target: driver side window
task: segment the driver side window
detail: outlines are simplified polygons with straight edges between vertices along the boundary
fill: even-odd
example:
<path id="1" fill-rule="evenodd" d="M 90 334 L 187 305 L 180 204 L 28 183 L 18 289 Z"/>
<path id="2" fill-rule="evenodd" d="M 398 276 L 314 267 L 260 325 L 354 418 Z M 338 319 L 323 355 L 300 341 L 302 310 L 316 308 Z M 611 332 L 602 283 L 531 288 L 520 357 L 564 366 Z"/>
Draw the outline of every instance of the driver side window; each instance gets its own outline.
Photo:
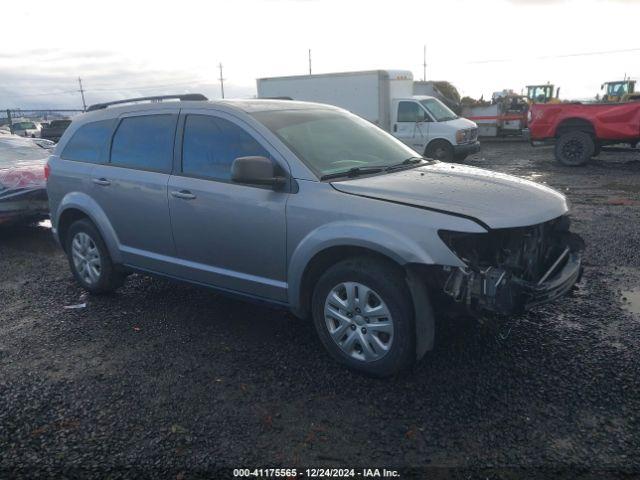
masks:
<path id="1" fill-rule="evenodd" d="M 401 101 L 398 105 L 398 122 L 409 122 L 414 123 L 419 122 L 428 121 L 425 111 L 415 102 Z"/>
<path id="2" fill-rule="evenodd" d="M 189 114 L 186 118 L 183 137 L 182 152 L 182 172 L 189 175 L 225 181 L 229 181 L 231 177 L 231 166 L 235 158 L 247 156 L 261 156 L 270 158 L 269 153 L 247 132 L 240 127 L 224 119 L 216 117 L 196 114 Z"/>

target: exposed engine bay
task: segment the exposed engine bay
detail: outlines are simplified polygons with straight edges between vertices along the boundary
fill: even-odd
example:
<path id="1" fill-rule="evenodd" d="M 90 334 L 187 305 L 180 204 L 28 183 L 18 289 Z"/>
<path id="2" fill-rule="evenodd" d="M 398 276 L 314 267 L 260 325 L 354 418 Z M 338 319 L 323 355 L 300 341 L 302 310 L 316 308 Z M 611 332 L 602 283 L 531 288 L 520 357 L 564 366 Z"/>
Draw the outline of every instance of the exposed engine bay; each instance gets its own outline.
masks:
<path id="1" fill-rule="evenodd" d="M 569 231 L 570 221 L 568 215 L 534 226 L 492 230 L 486 233 L 467 233 L 440 231 L 440 237 L 467 266 L 459 268 L 443 266 L 445 277 L 443 291 L 455 301 L 463 304 L 474 313 L 491 312 L 505 315 L 524 311 L 536 305 L 551 301 L 567 293 L 580 278 L 582 271 L 580 253 L 585 246 L 581 237 Z"/>

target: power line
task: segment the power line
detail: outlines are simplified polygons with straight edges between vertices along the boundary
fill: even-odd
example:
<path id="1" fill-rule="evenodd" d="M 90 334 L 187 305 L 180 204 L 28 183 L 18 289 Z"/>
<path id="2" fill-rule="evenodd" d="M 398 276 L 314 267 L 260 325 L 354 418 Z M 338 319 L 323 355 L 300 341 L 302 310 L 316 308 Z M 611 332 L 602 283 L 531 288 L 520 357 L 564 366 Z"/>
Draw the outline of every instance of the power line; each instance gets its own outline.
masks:
<path id="1" fill-rule="evenodd" d="M 592 56 L 622 53 L 640 52 L 640 46 L 639 48 L 621 49 L 616 50 L 600 51 L 584 52 L 555 55 L 548 55 L 533 57 L 520 58 L 516 59 L 512 58 L 506 59 L 492 59 L 473 61 L 465 62 L 463 63 L 470 64 L 500 63 L 506 63 L 516 61 L 522 61 L 523 59 L 530 60 L 539 60 L 559 58 L 563 58 L 587 56 Z"/>
<path id="2" fill-rule="evenodd" d="M 190 82 L 184 82 L 180 83 L 164 84 L 141 86 L 136 86 L 124 85 L 119 87 L 103 88 L 91 88 L 88 90 L 83 87 L 84 92 L 110 92 L 114 91 L 145 90 L 149 90 L 163 88 L 167 88 L 183 86 L 212 86 L 216 85 L 212 83 Z M 52 96 L 64 94 L 74 94 L 79 91 L 75 89 L 73 90 L 68 90 L 52 92 L 28 94 L 18 94 L 12 93 L 13 96 L 19 97 Z M 13 87 L 3 86 L 1 88 L 8 89 Z M 15 88 L 19 88 L 17 85 Z"/>
<path id="3" fill-rule="evenodd" d="M 77 90 L 65 90 L 67 91 L 50 92 L 46 93 L 28 94 L 16 94 L 12 93 L 14 96 L 22 98 L 23 97 L 44 96 L 53 96 L 63 94 L 73 93 L 77 93 Z M 12 87 L 1 87 L 5 89 Z"/>

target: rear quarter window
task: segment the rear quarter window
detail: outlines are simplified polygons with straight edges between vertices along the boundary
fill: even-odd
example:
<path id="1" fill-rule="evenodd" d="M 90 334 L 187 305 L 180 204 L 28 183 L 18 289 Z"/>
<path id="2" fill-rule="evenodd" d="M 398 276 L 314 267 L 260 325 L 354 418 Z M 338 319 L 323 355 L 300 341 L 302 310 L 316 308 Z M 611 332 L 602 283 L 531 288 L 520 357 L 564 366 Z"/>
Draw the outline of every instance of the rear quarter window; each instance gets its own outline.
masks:
<path id="1" fill-rule="evenodd" d="M 165 172 L 170 172 L 172 163 L 174 139 L 177 116 L 170 114 L 158 114 L 123 118 L 120 123 L 113 138 L 111 149 L 111 163 L 116 166 L 120 166 L 138 169 Z"/>
<path id="2" fill-rule="evenodd" d="M 102 163 L 106 157 L 109 139 L 110 139 L 114 122 L 113 120 L 105 120 L 85 124 L 78 129 L 67 143 L 61 155 L 62 159 L 92 163 Z"/>

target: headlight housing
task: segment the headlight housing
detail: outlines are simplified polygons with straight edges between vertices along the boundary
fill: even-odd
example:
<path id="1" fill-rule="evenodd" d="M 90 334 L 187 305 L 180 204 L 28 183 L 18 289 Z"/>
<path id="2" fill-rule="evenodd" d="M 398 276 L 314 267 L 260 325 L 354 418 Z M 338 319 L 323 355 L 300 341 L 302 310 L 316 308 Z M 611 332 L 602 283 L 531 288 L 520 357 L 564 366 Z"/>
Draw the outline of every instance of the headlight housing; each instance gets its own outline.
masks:
<path id="1" fill-rule="evenodd" d="M 458 144 L 467 143 L 471 142 L 475 140 L 477 135 L 477 128 L 466 128 L 468 129 L 463 129 L 456 131 L 456 143 Z"/>

